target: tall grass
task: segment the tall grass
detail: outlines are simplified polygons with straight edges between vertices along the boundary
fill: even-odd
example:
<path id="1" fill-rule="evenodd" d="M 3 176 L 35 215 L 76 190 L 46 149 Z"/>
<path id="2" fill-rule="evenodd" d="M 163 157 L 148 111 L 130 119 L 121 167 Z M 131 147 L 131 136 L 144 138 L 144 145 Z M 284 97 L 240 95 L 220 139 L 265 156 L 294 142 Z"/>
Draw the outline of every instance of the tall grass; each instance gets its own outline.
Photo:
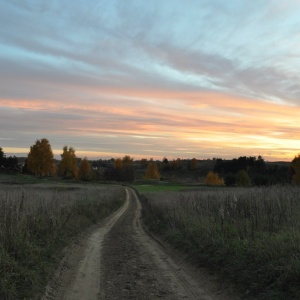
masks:
<path id="1" fill-rule="evenodd" d="M 124 202 L 125 197 L 123 188 L 115 187 L 73 186 L 40 186 L 36 185 L 16 186 L 0 185 L 0 299 L 31 299 L 42 292 L 48 278 L 60 259 L 63 248 L 71 238 L 88 226 L 107 216 Z"/>
<path id="2" fill-rule="evenodd" d="M 199 190 L 173 193 L 144 193 L 143 202 L 143 215 L 145 222 L 151 230 L 162 235 L 170 242 L 189 255 L 191 261 L 200 266 L 205 266 L 219 271 L 234 282 L 248 295 L 260 299 L 300 299 L 300 188 L 293 186 L 276 186 L 261 188 L 203 188 Z"/>

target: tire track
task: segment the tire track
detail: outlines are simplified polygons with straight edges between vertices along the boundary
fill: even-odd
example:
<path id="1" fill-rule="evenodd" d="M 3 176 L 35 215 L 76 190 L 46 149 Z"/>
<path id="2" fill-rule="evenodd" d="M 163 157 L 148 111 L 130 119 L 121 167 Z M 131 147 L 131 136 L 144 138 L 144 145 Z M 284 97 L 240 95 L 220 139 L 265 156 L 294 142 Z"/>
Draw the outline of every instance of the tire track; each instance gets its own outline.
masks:
<path id="1" fill-rule="evenodd" d="M 47 287 L 46 292 L 42 300 L 91 300 L 98 299 L 100 291 L 100 274 L 101 266 L 100 264 L 101 250 L 104 238 L 118 220 L 128 208 L 129 202 L 127 197 L 126 201 L 122 207 L 94 228 L 86 233 L 86 236 L 82 238 L 79 242 L 73 244 L 61 263 L 53 279 Z"/>
<path id="2" fill-rule="evenodd" d="M 101 287 L 100 299 L 150 299 L 168 299 L 172 300 L 181 299 L 214 300 L 221 300 L 235 299 L 232 297 L 228 297 L 221 291 L 220 286 L 213 284 L 212 280 L 202 273 L 202 277 L 196 276 L 194 270 L 177 258 L 175 252 L 159 243 L 143 229 L 141 221 L 141 204 L 134 190 L 126 187 L 127 198 L 129 202 L 129 208 L 116 223 L 106 237 L 105 237 L 101 260 L 102 262 Z"/>
<path id="3" fill-rule="evenodd" d="M 198 270 L 197 272 L 185 263 L 176 252 L 143 229 L 141 218 L 141 204 L 135 192 L 130 188 L 126 188 L 126 200 L 124 205 L 117 211 L 98 225 L 88 231 L 85 236 L 71 246 L 53 279 L 46 289 L 46 293 L 42 300 L 89 300 L 104 299 L 108 300 L 115 299 L 141 299 L 145 300 L 166 299 L 171 300 L 186 299 L 209 300 L 220 300 L 239 299 L 235 297 L 228 297 L 227 289 L 214 282 L 214 278 Z"/>

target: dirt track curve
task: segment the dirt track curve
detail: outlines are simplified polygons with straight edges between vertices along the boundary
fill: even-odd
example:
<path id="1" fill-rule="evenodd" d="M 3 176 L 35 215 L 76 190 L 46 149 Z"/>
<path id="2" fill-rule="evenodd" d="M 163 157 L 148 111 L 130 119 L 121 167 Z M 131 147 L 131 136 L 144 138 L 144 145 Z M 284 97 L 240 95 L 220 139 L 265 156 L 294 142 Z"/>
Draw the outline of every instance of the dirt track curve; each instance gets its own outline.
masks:
<path id="1" fill-rule="evenodd" d="M 207 275 L 201 274 L 185 264 L 179 256 L 169 248 L 158 242 L 143 230 L 141 223 L 141 205 L 134 191 L 126 187 L 127 198 L 125 204 L 116 212 L 97 226 L 92 229 L 69 249 L 54 278 L 48 287 L 43 300 L 63 300 L 126 299 L 193 299 L 202 300 L 220 299 L 225 300 L 234 298 L 227 295 L 223 288 Z"/>

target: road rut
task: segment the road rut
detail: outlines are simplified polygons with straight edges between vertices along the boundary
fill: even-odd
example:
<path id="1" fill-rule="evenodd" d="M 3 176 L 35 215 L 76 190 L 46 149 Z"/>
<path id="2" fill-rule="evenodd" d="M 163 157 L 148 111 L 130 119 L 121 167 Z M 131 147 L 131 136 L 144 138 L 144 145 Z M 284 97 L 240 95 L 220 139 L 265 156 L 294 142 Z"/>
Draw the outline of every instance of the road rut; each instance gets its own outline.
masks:
<path id="1" fill-rule="evenodd" d="M 201 274 L 186 264 L 172 249 L 157 241 L 143 229 L 141 222 L 141 205 L 134 191 L 126 187 L 126 201 L 123 207 L 94 229 L 84 238 L 72 248 L 62 263 L 55 277 L 49 285 L 43 300 L 82 299 L 88 300 L 105 299 L 170 299 L 225 300 L 238 298 L 228 296 L 225 290 L 206 274 Z"/>

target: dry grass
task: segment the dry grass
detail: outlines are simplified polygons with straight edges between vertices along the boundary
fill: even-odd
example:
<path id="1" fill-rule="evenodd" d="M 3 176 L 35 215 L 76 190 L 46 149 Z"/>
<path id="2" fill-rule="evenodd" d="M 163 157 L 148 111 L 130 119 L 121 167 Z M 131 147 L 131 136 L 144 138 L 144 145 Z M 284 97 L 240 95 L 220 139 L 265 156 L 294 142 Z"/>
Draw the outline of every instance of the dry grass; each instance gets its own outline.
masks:
<path id="1" fill-rule="evenodd" d="M 203 188 L 195 191 L 159 193 L 145 193 L 143 215 L 146 223 L 154 231 L 163 235 L 173 244 L 188 254 L 193 262 L 203 266 L 219 270 L 251 295 L 258 299 L 293 299 L 300 298 L 300 205 L 300 188 L 293 186 L 275 186 L 263 188 Z"/>
<path id="2" fill-rule="evenodd" d="M 123 204 L 125 198 L 124 191 L 118 187 L 108 186 L 102 187 L 73 185 L 14 185 L 0 185 L 0 271 L 1 275 L 0 282 L 0 299 L 30 299 L 35 295 L 40 293 L 45 285 L 46 281 L 58 262 L 63 248 L 71 238 L 87 227 L 108 215 Z"/>

